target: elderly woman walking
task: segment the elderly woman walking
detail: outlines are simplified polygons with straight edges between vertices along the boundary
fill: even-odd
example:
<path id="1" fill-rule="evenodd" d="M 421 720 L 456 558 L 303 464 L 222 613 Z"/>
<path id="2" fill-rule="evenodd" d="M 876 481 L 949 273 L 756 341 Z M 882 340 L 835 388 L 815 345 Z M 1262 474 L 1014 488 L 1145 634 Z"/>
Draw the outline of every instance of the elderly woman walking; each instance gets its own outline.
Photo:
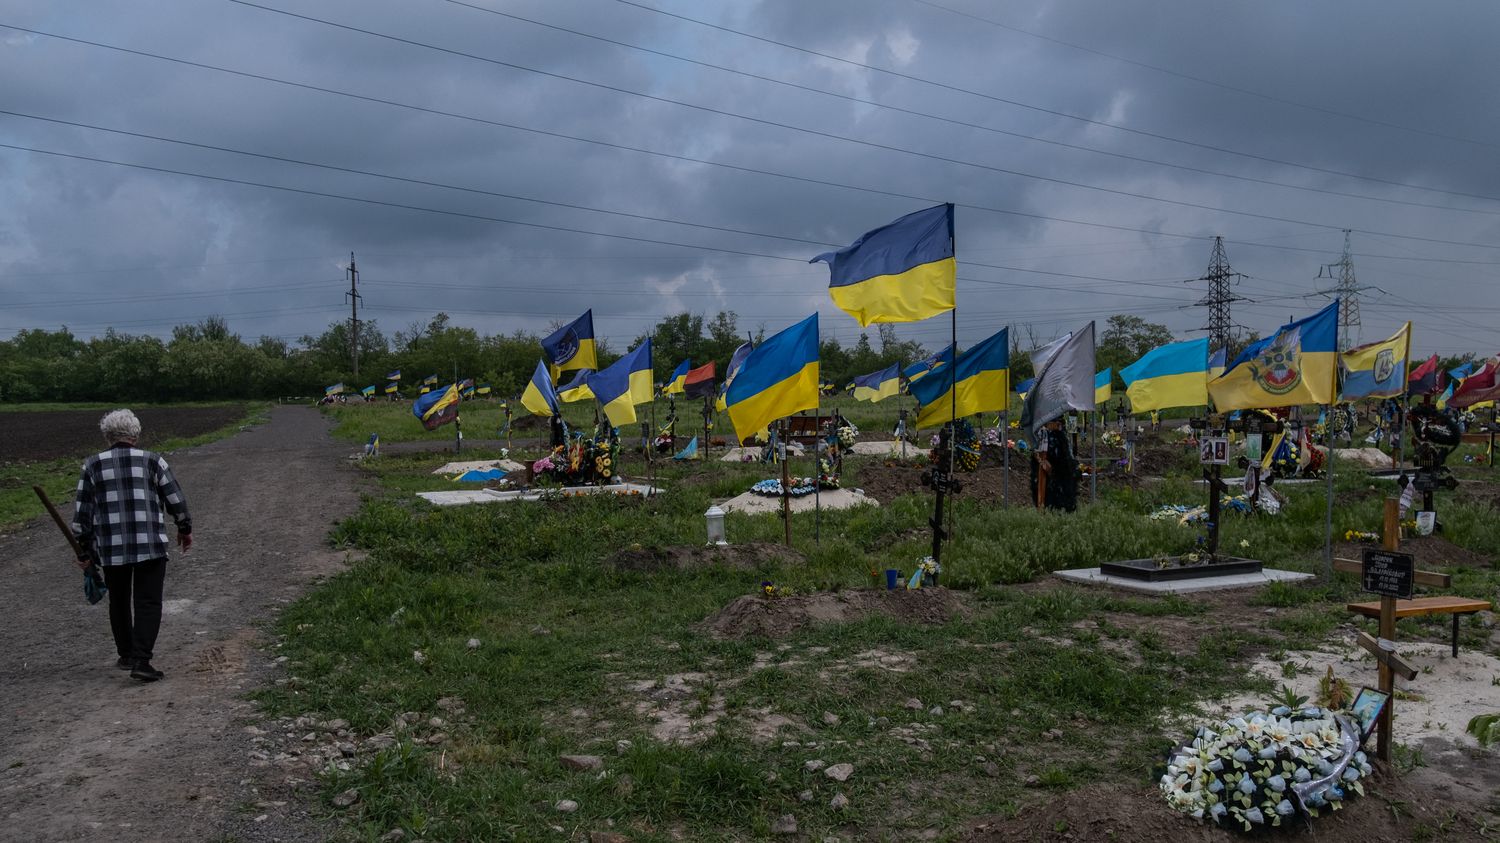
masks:
<path id="1" fill-rule="evenodd" d="M 108 590 L 110 623 L 119 658 L 116 667 L 130 670 L 132 678 L 148 682 L 162 679 L 164 674 L 150 665 L 160 624 L 168 547 L 164 512 L 176 523 L 178 544 L 184 553 L 192 546 L 191 523 L 184 497 L 167 462 L 157 454 L 135 447 L 141 432 L 140 422 L 128 408 L 108 412 L 99 424 L 109 448 L 85 460 L 77 489 L 72 528 L 86 557 L 77 560 L 82 567 L 91 561 L 101 567 Z"/>

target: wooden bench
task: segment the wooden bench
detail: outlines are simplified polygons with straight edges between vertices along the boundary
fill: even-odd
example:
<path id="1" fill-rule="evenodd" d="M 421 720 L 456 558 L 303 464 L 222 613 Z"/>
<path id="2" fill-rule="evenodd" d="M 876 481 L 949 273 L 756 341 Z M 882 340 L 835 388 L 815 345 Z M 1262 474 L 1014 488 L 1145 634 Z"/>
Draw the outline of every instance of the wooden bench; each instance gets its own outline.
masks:
<path id="1" fill-rule="evenodd" d="M 1459 616 L 1488 610 L 1492 607 L 1489 601 L 1449 596 L 1433 596 L 1396 600 L 1395 618 L 1449 614 L 1453 615 L 1452 626 L 1452 654 L 1456 658 L 1458 654 Z M 1375 618 L 1380 617 L 1380 601 L 1347 604 L 1347 611 Z"/>

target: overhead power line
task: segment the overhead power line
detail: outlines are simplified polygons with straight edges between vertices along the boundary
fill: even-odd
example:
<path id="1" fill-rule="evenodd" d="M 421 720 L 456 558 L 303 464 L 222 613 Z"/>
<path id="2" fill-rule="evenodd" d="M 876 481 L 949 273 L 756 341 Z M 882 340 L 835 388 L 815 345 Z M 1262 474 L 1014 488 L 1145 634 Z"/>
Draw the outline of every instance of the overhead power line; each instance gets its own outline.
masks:
<path id="1" fill-rule="evenodd" d="M 1456 212 L 1500 215 L 1500 211 L 1435 204 L 1286 183 L 1270 179 L 1231 173 L 1092 147 L 952 118 L 755 73 L 546 22 L 460 0 L 440 0 L 449 4 L 615 46 L 772 84 L 919 118 L 1043 144 L 1128 161 L 1279 188 L 1359 200 Z"/>
<path id="2" fill-rule="evenodd" d="M 740 165 L 709 159 L 671 153 L 532 127 L 378 97 L 190 60 L 8 24 L 0 23 L 0 27 L 41 37 L 224 74 L 389 107 L 581 143 L 665 159 L 713 167 L 730 171 L 931 204 L 943 202 L 946 198 L 908 193 Z M 1210 239 L 1202 234 L 1151 229 L 1042 214 L 992 206 L 959 202 L 958 206 L 966 209 L 1027 219 L 1115 231 L 1196 241 Z M 1231 240 L 1226 242 L 1282 251 L 1324 253 L 1328 250 Z M 1421 259 L 1393 256 L 1361 256 L 1403 260 Z M 1468 263 L 1454 260 L 1427 259 L 1436 262 Z M 1361 232 L 1375 237 L 1374 232 Z"/>
<path id="3" fill-rule="evenodd" d="M 912 2 L 1043 41 L 1189 81 L 1301 109 L 1406 132 L 1489 148 L 1500 148 L 1499 144 L 1349 113 L 1323 106 L 1303 102 L 1213 80 L 1078 44 L 957 9 L 929 0 L 912 0 Z"/>
<path id="4" fill-rule="evenodd" d="M 719 31 L 774 45 L 842 64 L 870 71 L 1049 115 L 1137 135 L 1258 161 L 1395 186 L 1462 196 L 1466 194 L 1436 188 L 1393 181 L 1290 161 L 1176 137 L 1023 102 L 838 56 L 658 8 L 631 0 L 614 0 L 622 4 Z M 228 0 L 245 5 L 255 5 L 242 0 Z M 1472 196 L 1468 198 L 1488 198 Z"/>
<path id="5" fill-rule="evenodd" d="M 649 100 L 797 132 L 838 142 L 853 144 L 900 154 L 1058 185 L 1189 208 L 1265 220 L 1294 223 L 1331 230 L 1343 230 L 1338 225 L 1238 210 L 1090 184 L 965 160 L 837 134 L 646 93 L 441 46 L 250 2 L 246 0 L 226 0 L 232 3 L 329 27 L 520 71 Z M 1496 245 L 1463 243 L 1412 236 L 1384 233 L 1385 235 L 1449 245 L 1473 245 L 1485 248 L 1500 248 Z"/>

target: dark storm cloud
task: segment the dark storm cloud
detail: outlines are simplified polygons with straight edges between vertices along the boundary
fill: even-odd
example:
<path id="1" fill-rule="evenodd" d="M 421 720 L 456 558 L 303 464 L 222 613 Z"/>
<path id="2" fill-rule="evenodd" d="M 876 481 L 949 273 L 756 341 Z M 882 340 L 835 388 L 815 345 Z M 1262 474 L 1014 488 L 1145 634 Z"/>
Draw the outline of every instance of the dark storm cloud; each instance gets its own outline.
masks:
<path id="1" fill-rule="evenodd" d="M 477 5 L 776 79 L 1038 138 L 1283 184 L 1489 212 L 1421 208 L 1242 181 L 947 124 L 673 60 L 442 2 L 266 0 L 267 6 L 754 119 L 637 97 L 220 1 L 85 4 L 0 1 L 1 22 L 524 127 L 917 197 L 1124 227 L 1117 230 L 962 208 L 958 229 L 961 337 L 970 342 L 1006 324 L 1027 324 L 1042 339 L 1114 312 L 1135 312 L 1185 333 L 1202 324 L 1194 301 L 1210 243 L 1149 232 L 1226 237 L 1235 267 L 1248 274 L 1236 318 L 1258 331 L 1321 305 L 1318 266 L 1337 259 L 1344 227 L 1475 243 L 1500 242 L 1500 203 L 1365 181 L 1174 143 L 1000 102 L 1010 100 L 1273 159 L 1481 196 L 1500 196 L 1494 52 L 1486 42 L 1500 11 L 1483 3 L 1444 5 L 1439 12 L 1405 4 L 1070 3 L 994 4 L 941 0 L 944 5 L 1098 50 L 1277 97 L 1478 143 L 1385 127 L 1215 87 L 1017 33 L 912 1 L 699 3 L 653 0 L 646 5 L 995 97 L 990 99 L 869 70 L 607 0 L 516 3 L 474 0 Z M 459 191 L 0 116 L 0 142 L 485 217 L 792 258 L 778 260 L 488 222 L 0 149 L 0 336 L 28 326 L 166 334 L 172 324 L 219 312 L 244 336 L 315 333 L 342 314 L 342 263 L 357 252 L 370 315 L 388 332 L 442 310 L 486 332 L 534 329 L 593 306 L 599 331 L 620 349 L 667 312 L 737 310 L 745 326 L 776 328 L 819 308 L 827 333 L 852 342 L 857 326 L 827 303 L 825 268 L 800 261 L 920 205 L 920 201 L 760 175 L 356 100 L 0 29 L 0 108 L 470 189 Z M 1494 351 L 1493 305 L 1484 298 L 1496 250 L 1355 234 L 1367 340 L 1415 317 L 1418 349 Z M 777 239 L 556 207 L 476 190 L 793 238 Z M 882 149 L 872 144 L 1205 207 L 1169 204 Z M 948 329 L 940 320 L 900 330 L 935 347 Z"/>

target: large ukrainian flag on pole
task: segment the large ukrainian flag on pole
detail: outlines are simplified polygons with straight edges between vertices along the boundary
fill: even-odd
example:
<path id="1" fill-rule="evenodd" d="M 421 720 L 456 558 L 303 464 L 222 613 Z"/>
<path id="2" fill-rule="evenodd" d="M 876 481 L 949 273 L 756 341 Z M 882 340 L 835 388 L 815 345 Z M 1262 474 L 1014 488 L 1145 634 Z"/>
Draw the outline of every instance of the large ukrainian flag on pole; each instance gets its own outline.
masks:
<path id="1" fill-rule="evenodd" d="M 727 411 L 738 438 L 742 441 L 767 427 L 770 422 L 803 410 L 817 408 L 819 400 L 818 385 L 820 381 L 818 318 L 815 314 L 764 341 L 747 354 L 742 365 L 729 384 L 724 397 Z"/>
<path id="2" fill-rule="evenodd" d="M 638 404 L 651 402 L 654 397 L 654 377 L 652 361 L 651 341 L 648 337 L 642 344 L 615 363 L 591 376 L 588 381 L 588 387 L 602 406 L 610 422 L 615 427 L 636 422 L 637 418 L 634 407 Z"/>
<path id="3" fill-rule="evenodd" d="M 1209 338 L 1203 338 L 1163 345 L 1149 351 L 1138 360 L 1120 370 L 1132 411 L 1137 413 L 1171 408 L 1207 405 L 1208 399 Z"/>
<path id="4" fill-rule="evenodd" d="M 1386 340 L 1347 350 L 1341 354 L 1341 364 L 1344 374 L 1341 392 L 1343 400 L 1348 401 L 1364 398 L 1383 398 L 1398 397 L 1406 393 L 1411 324 L 1409 320 L 1395 335 Z"/>
<path id="5" fill-rule="evenodd" d="M 1339 301 L 1335 301 L 1314 315 L 1283 326 L 1272 336 L 1252 344 L 1239 354 L 1225 373 L 1208 384 L 1208 390 L 1216 409 L 1223 412 L 1311 404 L 1330 404 L 1336 401 L 1338 360 L 1337 344 Z"/>
<path id="6" fill-rule="evenodd" d="M 559 396 L 553 384 L 545 361 L 539 360 L 533 376 L 521 396 L 521 404 L 536 415 L 549 417 L 561 414 Z"/>
<path id="7" fill-rule="evenodd" d="M 951 366 L 943 366 L 931 375 L 911 384 L 909 390 L 920 404 L 916 427 L 930 427 L 940 425 L 953 419 L 984 412 L 1006 410 L 1009 403 L 1009 341 L 1007 328 L 962 353 Z"/>
<path id="8" fill-rule="evenodd" d="M 541 341 L 544 355 L 550 365 L 550 374 L 555 382 L 561 372 L 578 369 L 597 369 L 598 365 L 591 309 L 573 321 L 563 326 Z"/>
<path id="9" fill-rule="evenodd" d="M 865 375 L 855 377 L 853 381 L 853 397 L 858 400 L 874 403 L 899 394 L 900 388 L 900 364 L 896 363 L 883 370 Z"/>
<path id="10" fill-rule="evenodd" d="M 954 205 L 944 204 L 908 215 L 865 234 L 848 247 L 813 257 L 810 262 L 827 262 L 830 268 L 830 295 L 834 303 L 862 324 L 920 321 L 955 308 L 956 268 L 953 243 Z"/>

